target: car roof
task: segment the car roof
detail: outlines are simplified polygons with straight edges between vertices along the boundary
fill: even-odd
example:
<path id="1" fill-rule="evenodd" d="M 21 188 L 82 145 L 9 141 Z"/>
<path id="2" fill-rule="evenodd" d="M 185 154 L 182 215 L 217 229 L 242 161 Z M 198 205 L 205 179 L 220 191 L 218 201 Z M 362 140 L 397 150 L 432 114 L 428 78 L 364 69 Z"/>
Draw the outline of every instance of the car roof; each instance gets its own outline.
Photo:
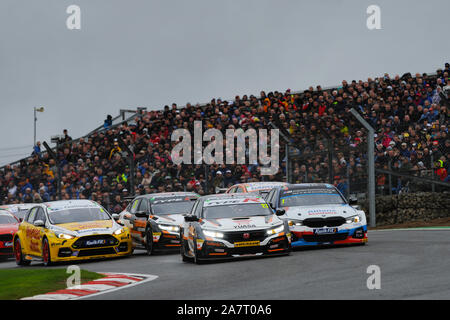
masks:
<path id="1" fill-rule="evenodd" d="M 0 215 L 6 215 L 10 216 L 15 217 L 12 213 L 5 209 L 0 208 Z"/>
<path id="2" fill-rule="evenodd" d="M 54 211 L 67 209 L 86 208 L 101 208 L 101 206 L 97 203 L 91 200 L 62 200 L 58 201 L 55 201 L 43 203 L 42 205 L 47 208 Z"/>
<path id="3" fill-rule="evenodd" d="M 259 194 L 253 193 L 220 193 L 222 194 L 218 194 L 206 195 L 201 197 L 198 199 L 205 200 L 216 200 L 221 199 L 219 200 L 242 198 L 242 199 L 249 198 L 262 198 Z"/>
<path id="4" fill-rule="evenodd" d="M 269 189 L 280 186 L 288 185 L 288 183 L 284 182 L 250 182 L 252 183 L 247 183 L 239 184 L 244 186 L 248 192 L 264 190 Z"/>
<path id="5" fill-rule="evenodd" d="M 194 192 L 165 192 L 163 193 L 157 193 L 147 194 L 139 196 L 137 196 L 141 198 L 145 198 L 172 197 L 176 197 L 191 196 L 195 196 L 199 197 L 200 196 L 196 193 Z"/>
<path id="6" fill-rule="evenodd" d="M 289 184 L 285 186 L 284 190 L 294 190 L 305 189 L 335 189 L 335 186 L 331 184 L 323 183 L 303 183 L 299 184 Z"/>

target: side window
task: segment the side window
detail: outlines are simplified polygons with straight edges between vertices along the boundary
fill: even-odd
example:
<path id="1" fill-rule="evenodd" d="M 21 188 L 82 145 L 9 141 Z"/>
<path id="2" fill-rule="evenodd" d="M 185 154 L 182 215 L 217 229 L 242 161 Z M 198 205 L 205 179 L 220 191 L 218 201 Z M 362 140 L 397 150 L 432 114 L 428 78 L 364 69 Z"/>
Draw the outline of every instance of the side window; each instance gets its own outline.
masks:
<path id="1" fill-rule="evenodd" d="M 147 212 L 149 211 L 148 200 L 146 199 L 142 199 L 140 203 L 138 211 L 142 211 Z"/>
<path id="2" fill-rule="evenodd" d="M 131 206 L 130 211 L 131 214 L 135 214 L 136 213 L 139 206 L 140 199 L 135 199 L 137 200 L 134 200 Z"/>
<path id="3" fill-rule="evenodd" d="M 196 207 L 194 213 L 198 218 L 201 218 L 202 212 L 203 204 L 202 202 L 201 204 L 199 200 L 196 205 Z"/>
<path id="4" fill-rule="evenodd" d="M 193 215 L 195 215 L 196 214 L 196 210 L 198 206 L 198 202 L 199 203 L 197 200 L 192 208 L 190 213 L 188 214 Z"/>
<path id="5" fill-rule="evenodd" d="M 45 214 L 42 208 L 38 208 L 36 214 L 34 221 L 41 220 L 42 220 L 45 224 L 46 220 Z"/>
<path id="6" fill-rule="evenodd" d="M 244 193 L 244 188 L 242 187 L 238 187 L 236 191 L 238 193 Z"/>
<path id="7" fill-rule="evenodd" d="M 34 219 L 36 215 L 37 207 L 33 208 L 32 208 L 29 213 L 27 217 L 27 220 L 25 220 L 29 223 L 33 223 Z"/>

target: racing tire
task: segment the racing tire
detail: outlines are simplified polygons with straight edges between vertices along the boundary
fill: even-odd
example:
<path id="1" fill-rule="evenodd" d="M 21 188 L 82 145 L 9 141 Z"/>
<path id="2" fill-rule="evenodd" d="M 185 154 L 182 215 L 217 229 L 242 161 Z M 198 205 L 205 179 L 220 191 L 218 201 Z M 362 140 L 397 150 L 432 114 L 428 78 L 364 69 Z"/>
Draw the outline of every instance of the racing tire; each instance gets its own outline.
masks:
<path id="1" fill-rule="evenodd" d="M 181 256 L 183 262 L 192 262 L 192 258 L 187 257 L 185 254 L 186 251 L 185 246 L 185 241 L 183 240 L 181 240 L 180 252 Z"/>
<path id="2" fill-rule="evenodd" d="M 21 247 L 20 239 L 17 237 L 14 241 L 14 254 L 16 262 L 17 265 L 22 266 L 26 266 L 30 265 L 31 261 L 27 260 L 24 259 Z"/>
<path id="3" fill-rule="evenodd" d="M 153 233 L 151 227 L 147 226 L 145 233 L 146 240 L 145 247 L 147 254 L 148 255 L 150 256 L 154 254 L 154 248 L 153 237 Z"/>
<path id="4" fill-rule="evenodd" d="M 44 266 L 49 266 L 53 265 L 51 258 L 50 247 L 47 238 L 44 238 L 42 245 L 42 258 Z"/>

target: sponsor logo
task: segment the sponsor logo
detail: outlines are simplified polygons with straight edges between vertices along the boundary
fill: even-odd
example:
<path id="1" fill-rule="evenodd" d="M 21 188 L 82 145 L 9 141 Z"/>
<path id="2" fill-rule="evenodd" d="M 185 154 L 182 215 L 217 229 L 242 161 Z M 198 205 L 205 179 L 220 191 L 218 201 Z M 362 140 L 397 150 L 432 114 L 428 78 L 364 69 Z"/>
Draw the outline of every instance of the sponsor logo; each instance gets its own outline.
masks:
<path id="1" fill-rule="evenodd" d="M 243 239 L 249 239 L 250 238 L 250 234 L 248 233 L 244 233 L 243 235 Z"/>
<path id="2" fill-rule="evenodd" d="M 256 225 L 252 224 L 252 225 L 247 224 L 243 225 L 245 224 L 240 225 L 242 224 L 238 225 L 235 225 L 234 228 L 237 229 L 253 228 L 256 228 Z"/>
<path id="3" fill-rule="evenodd" d="M 323 228 L 319 229 L 314 229 L 314 234 L 318 235 L 329 234 L 335 234 L 337 232 L 337 228 Z"/>
<path id="4" fill-rule="evenodd" d="M 260 245 L 260 241 L 247 241 L 245 242 L 238 242 L 234 243 L 234 247 L 245 247 L 254 246 L 258 246 Z"/>

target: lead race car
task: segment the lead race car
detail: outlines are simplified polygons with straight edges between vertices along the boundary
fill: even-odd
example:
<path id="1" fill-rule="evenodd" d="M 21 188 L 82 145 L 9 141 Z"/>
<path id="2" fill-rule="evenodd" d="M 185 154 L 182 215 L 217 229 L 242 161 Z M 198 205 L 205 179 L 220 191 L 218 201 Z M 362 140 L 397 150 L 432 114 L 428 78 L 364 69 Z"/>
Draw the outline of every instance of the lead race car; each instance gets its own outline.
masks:
<path id="1" fill-rule="evenodd" d="M 117 215 L 112 215 L 120 222 L 127 226 L 130 230 L 134 247 L 140 249 L 145 249 L 148 255 L 152 255 L 157 250 L 179 250 L 180 245 L 179 228 L 183 221 L 183 216 L 189 213 L 194 203 L 201 196 L 192 192 L 168 192 L 166 193 L 156 193 L 139 196 L 133 199 L 124 211 Z"/>
<path id="2" fill-rule="evenodd" d="M 47 266 L 55 262 L 117 257 L 130 255 L 132 251 L 131 239 L 128 228 L 119 225 L 102 206 L 91 200 L 69 200 L 37 204 L 29 210 L 14 237 L 14 253 L 17 265 L 29 265 L 33 259 L 41 261 Z"/>
<path id="3" fill-rule="evenodd" d="M 180 231 L 182 242 L 180 253 L 183 261 L 193 261 L 198 264 L 207 259 L 217 259 L 269 255 L 289 254 L 291 249 L 291 238 L 288 223 L 281 220 L 275 215 L 261 196 L 252 194 L 219 194 L 200 197 L 195 203 L 190 215 L 186 216 Z"/>
<path id="4" fill-rule="evenodd" d="M 292 247 L 322 245 L 355 244 L 364 244 L 368 241 L 367 234 L 367 223 L 364 211 L 352 207 L 335 187 L 329 184 L 295 184 L 282 187 L 278 187 L 274 189 L 266 196 L 266 200 L 270 205 L 280 216 L 284 220 L 288 222 L 292 236 Z"/>

